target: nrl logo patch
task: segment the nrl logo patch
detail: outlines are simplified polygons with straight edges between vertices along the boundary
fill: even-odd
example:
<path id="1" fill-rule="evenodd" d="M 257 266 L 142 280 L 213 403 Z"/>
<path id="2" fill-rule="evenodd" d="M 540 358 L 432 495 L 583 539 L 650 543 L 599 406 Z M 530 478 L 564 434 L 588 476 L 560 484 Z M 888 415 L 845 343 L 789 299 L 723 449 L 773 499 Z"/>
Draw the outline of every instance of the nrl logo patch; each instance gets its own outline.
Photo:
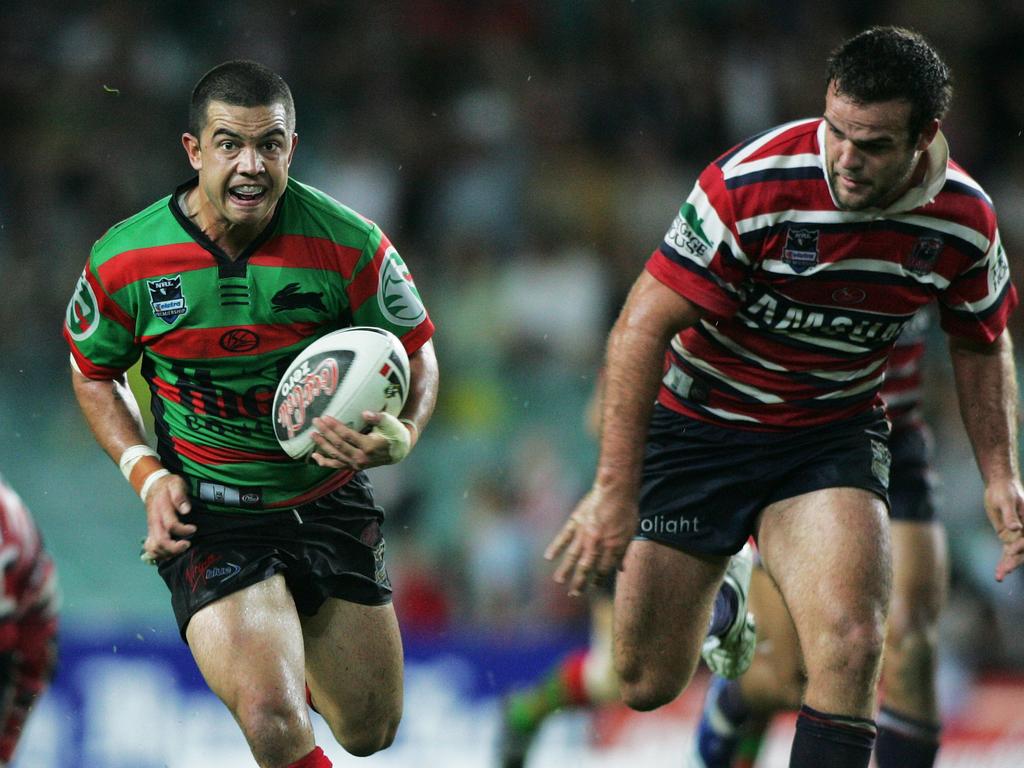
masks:
<path id="1" fill-rule="evenodd" d="M 147 281 L 150 294 L 150 301 L 154 316 L 161 319 L 169 325 L 174 323 L 179 316 L 184 315 L 187 311 L 186 301 L 181 289 L 181 275 L 170 278 L 164 278 L 154 281 Z"/>
<path id="2" fill-rule="evenodd" d="M 907 257 L 904 263 L 906 269 L 917 275 L 923 276 L 933 271 L 939 255 L 943 248 L 944 244 L 941 238 L 933 236 L 926 236 L 918 239 L 911 254 Z"/>
<path id="3" fill-rule="evenodd" d="M 792 227 L 787 230 L 787 237 L 781 260 L 792 268 L 798 274 L 803 272 L 819 263 L 818 242 L 819 230 L 811 228 L 800 228 Z"/>

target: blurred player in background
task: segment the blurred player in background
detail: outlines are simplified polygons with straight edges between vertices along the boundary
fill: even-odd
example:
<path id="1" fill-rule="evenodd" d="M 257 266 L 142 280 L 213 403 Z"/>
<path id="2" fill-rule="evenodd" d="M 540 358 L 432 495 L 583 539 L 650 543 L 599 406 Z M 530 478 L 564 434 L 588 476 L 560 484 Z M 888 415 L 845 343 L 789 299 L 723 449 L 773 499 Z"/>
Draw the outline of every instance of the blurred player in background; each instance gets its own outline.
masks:
<path id="1" fill-rule="evenodd" d="M 875 697 L 891 591 L 891 557 L 887 506 L 889 429 L 878 393 L 895 340 L 920 307 L 937 300 L 953 363 L 962 415 L 985 485 L 985 511 L 1003 547 L 995 578 L 1001 580 L 1024 561 L 1024 495 L 1017 461 L 1017 388 L 1007 318 L 1017 302 L 990 199 L 952 159 L 939 128 L 952 95 L 948 66 L 920 35 L 894 27 L 872 28 L 844 42 L 828 61 L 824 116 L 775 127 L 734 148 L 708 166 L 634 287 L 608 339 L 600 459 L 593 486 L 553 541 L 547 555 L 562 558 L 554 576 L 575 594 L 617 567 L 614 654 L 621 696 L 633 709 L 650 710 L 675 700 L 694 673 L 714 595 L 730 556 L 755 534 L 764 566 L 777 584 L 793 619 L 808 674 L 790 757 L 790 768 L 866 768 L 875 742 Z"/>
<path id="2" fill-rule="evenodd" d="M 580 708 L 595 709 L 620 700 L 612 653 L 614 577 L 604 577 L 596 583 L 588 596 L 591 625 L 589 646 L 571 653 L 551 668 L 540 682 L 506 697 L 503 703 L 498 744 L 498 764 L 503 768 L 522 768 L 542 726 L 549 716 L 560 710 Z M 714 602 L 711 621 L 702 651 L 710 668 L 731 679 L 743 673 L 752 661 L 756 640 L 754 618 L 746 608 L 753 563 L 752 552 L 748 546 L 732 558 Z M 602 374 L 586 409 L 587 432 L 596 438 L 600 433 Z"/>
<path id="3" fill-rule="evenodd" d="M 40 534 L 30 513 L 15 491 L 0 476 L 0 558 L 3 575 L 3 594 L 0 609 L 0 768 L 10 764 L 30 711 L 51 680 L 57 660 L 57 637 L 59 600 L 56 570 L 50 557 L 44 549 Z"/>
<path id="4" fill-rule="evenodd" d="M 170 591 L 177 623 L 207 683 L 231 710 L 261 768 L 321 768 L 332 764 L 315 742 L 306 699 L 323 715 L 341 746 L 353 754 L 367 755 L 387 747 L 394 738 L 402 712 L 403 651 L 384 559 L 383 516 L 362 469 L 399 462 L 416 442 L 435 405 L 438 376 L 431 340 L 433 327 L 404 262 L 379 227 L 322 193 L 287 177 L 297 143 L 293 97 L 284 79 L 255 62 L 232 61 L 208 71 L 193 90 L 183 147 L 197 176 L 142 212 L 114 226 L 95 244 L 68 309 L 64 335 L 71 346 L 73 388 L 92 432 L 145 503 L 148 530 L 143 555 L 156 563 Z M 411 388 L 400 418 L 383 413 L 367 414 L 369 434 L 356 433 L 330 417 L 313 421 L 319 430 L 310 462 L 292 461 L 275 440 L 270 406 L 281 374 L 298 351 L 328 332 L 351 325 L 379 326 L 399 336 L 410 356 Z M 158 451 L 150 449 L 124 373 L 139 357 L 150 388 Z"/>
<path id="5" fill-rule="evenodd" d="M 889 492 L 894 578 L 881 681 L 883 703 L 879 715 L 875 757 L 879 768 L 932 768 L 939 745 L 940 716 L 936 693 L 939 617 L 946 598 L 948 575 L 947 547 L 944 528 L 936 516 L 931 466 L 932 438 L 922 413 L 921 389 L 927 313 L 919 313 L 897 341 L 881 392 L 892 427 L 889 446 L 892 454 Z M 804 683 L 798 640 L 786 607 L 769 576 L 761 569 L 755 569 L 749 604 L 757 619 L 758 650 L 750 670 L 737 680 L 715 677 L 709 687 L 695 743 L 694 768 L 750 768 L 754 763 L 773 713 L 782 709 L 799 709 Z"/>

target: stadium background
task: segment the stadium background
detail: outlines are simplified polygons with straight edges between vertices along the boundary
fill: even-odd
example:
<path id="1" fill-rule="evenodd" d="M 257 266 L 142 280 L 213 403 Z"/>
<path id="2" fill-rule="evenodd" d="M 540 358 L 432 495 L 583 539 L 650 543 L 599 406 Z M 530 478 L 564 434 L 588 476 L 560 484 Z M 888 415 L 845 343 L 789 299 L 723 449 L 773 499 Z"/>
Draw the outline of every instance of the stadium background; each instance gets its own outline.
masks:
<path id="1" fill-rule="evenodd" d="M 163 583 L 136 559 L 145 524 L 140 504 L 91 439 L 72 399 L 59 323 L 89 248 L 108 226 L 169 192 L 190 174 L 180 147 L 189 90 L 203 72 L 228 57 L 256 58 L 283 73 L 296 95 L 300 144 L 292 172 L 379 222 L 409 263 L 439 329 L 436 345 L 442 368 L 442 399 L 422 444 L 406 463 L 374 475 L 389 516 L 390 563 L 410 659 L 406 715 L 397 744 L 365 765 L 489 766 L 498 697 L 508 686 L 530 680 L 586 634 L 586 606 L 560 596 L 539 553 L 587 481 L 594 457 L 582 423 L 604 335 L 630 283 L 667 227 L 701 166 L 735 142 L 776 122 L 821 113 L 823 58 L 841 39 L 871 23 L 905 23 L 927 34 L 953 64 L 957 90 L 946 130 L 955 156 L 994 196 L 1017 283 L 1024 272 L 1024 99 L 1024 7 L 1013 0 L 872 0 L 853 4 L 815 0 L 460 1 L 143 3 L 39 1 L 0 4 L 0 97 L 6 114 L 0 176 L 0 469 L 28 501 L 60 566 L 65 596 L 61 672 L 32 721 L 17 766 L 101 768 L 252 764 L 228 712 L 208 694 L 175 632 Z M 928 408 L 938 436 L 938 460 L 954 564 L 951 603 L 944 620 L 942 686 L 950 736 L 939 766 L 1020 765 L 1024 760 L 1024 728 L 1013 716 L 1024 697 L 1024 573 L 997 587 L 991 577 L 997 552 L 980 504 L 980 484 L 959 420 L 940 333 L 928 367 Z M 665 711 L 641 717 L 613 710 L 594 722 L 569 714 L 545 729 L 535 765 L 677 765 L 692 728 L 702 680 L 689 695 Z M 777 764 L 785 764 L 785 720 L 772 744 Z M 336 764 L 355 764 L 334 750 Z"/>

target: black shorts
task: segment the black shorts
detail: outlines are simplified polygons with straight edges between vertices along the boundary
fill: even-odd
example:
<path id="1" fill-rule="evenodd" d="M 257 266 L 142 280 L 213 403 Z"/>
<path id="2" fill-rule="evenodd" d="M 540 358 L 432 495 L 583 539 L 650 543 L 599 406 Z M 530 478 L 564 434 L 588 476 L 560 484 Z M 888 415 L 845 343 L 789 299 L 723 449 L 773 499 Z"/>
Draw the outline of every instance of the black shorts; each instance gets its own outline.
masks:
<path id="1" fill-rule="evenodd" d="M 640 517 L 636 538 L 655 541 L 692 553 L 727 555 L 736 553 L 753 533 L 758 514 L 770 504 L 816 490 L 837 487 L 855 487 L 871 491 L 888 503 L 887 490 L 891 456 L 887 447 L 889 426 L 881 410 L 838 423 L 789 433 L 761 432 L 726 428 L 695 420 L 656 404 L 648 435 L 639 503 Z"/>
<path id="2" fill-rule="evenodd" d="M 391 601 L 391 586 L 384 560 L 385 541 L 381 529 L 383 510 L 374 504 L 370 481 L 359 472 L 347 484 L 329 494 L 301 507 L 280 512 L 236 514 L 195 510 L 181 520 L 197 525 L 196 533 L 190 537 L 191 547 L 183 554 L 160 563 L 159 571 L 171 592 L 173 609 L 183 641 L 190 618 L 205 605 L 281 572 L 301 614 L 314 615 L 329 596 L 364 605 L 382 605 Z"/>
<path id="3" fill-rule="evenodd" d="M 893 521 L 922 522 L 932 522 L 936 520 L 935 487 L 934 474 L 931 467 L 932 439 L 930 432 L 922 422 L 904 426 L 894 427 L 889 442 L 892 458 L 891 479 L 889 488 L 890 516 Z"/>

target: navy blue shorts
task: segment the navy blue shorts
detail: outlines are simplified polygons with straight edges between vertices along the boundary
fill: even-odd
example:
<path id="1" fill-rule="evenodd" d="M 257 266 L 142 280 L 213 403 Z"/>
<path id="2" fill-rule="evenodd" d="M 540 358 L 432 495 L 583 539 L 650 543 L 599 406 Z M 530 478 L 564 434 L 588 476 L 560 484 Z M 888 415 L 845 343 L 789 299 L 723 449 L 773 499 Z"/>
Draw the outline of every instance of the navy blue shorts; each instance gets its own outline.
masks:
<path id="1" fill-rule="evenodd" d="M 887 445 L 889 426 L 881 410 L 838 423 L 789 433 L 761 432 L 726 428 L 692 419 L 656 404 L 648 434 L 639 503 L 640 517 L 636 538 L 656 541 L 687 552 L 728 556 L 738 551 L 753 533 L 759 513 L 770 504 L 813 491 L 837 487 L 853 487 L 868 490 L 888 503 L 887 492 L 891 457 Z"/>
<path id="2" fill-rule="evenodd" d="M 234 514 L 195 510 L 181 520 L 197 525 L 188 550 L 183 554 L 160 563 L 159 571 L 171 592 L 173 610 L 183 639 L 190 618 L 205 605 L 282 572 L 300 614 L 314 616 L 328 596 L 365 605 L 382 605 L 391 601 L 391 586 L 384 560 L 385 541 L 381 529 L 384 511 L 374 503 L 369 479 L 359 472 L 349 482 L 337 490 L 310 503 L 288 511 Z"/>
<path id="3" fill-rule="evenodd" d="M 912 522 L 932 522 L 936 519 L 935 488 L 934 474 L 931 467 L 932 441 L 930 432 L 923 423 L 919 422 L 907 425 L 894 426 L 889 442 L 892 459 L 891 477 L 889 491 L 891 519 Z"/>

